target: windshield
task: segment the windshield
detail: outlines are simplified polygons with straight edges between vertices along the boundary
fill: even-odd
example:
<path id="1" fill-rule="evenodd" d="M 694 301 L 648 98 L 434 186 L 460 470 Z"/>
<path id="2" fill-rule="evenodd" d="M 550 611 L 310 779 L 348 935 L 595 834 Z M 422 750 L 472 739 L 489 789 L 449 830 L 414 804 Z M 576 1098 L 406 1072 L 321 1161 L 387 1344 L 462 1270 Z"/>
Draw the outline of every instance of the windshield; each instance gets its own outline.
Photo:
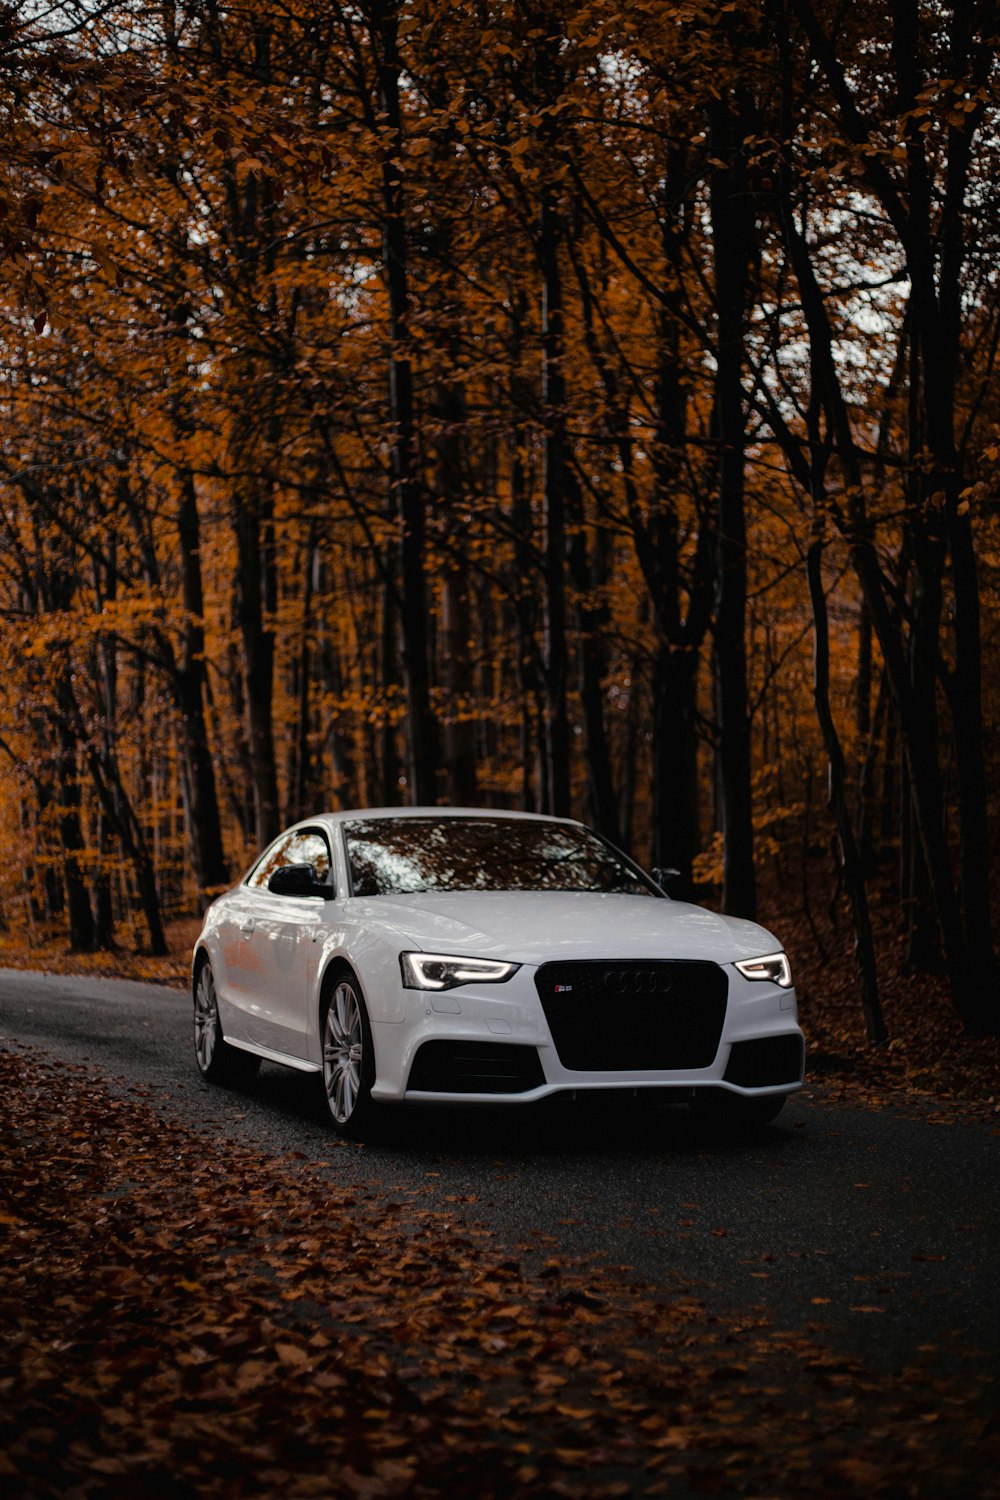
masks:
<path id="1" fill-rule="evenodd" d="M 582 827 L 555 822 L 497 817 L 429 818 L 409 817 L 354 820 L 343 825 L 354 895 L 366 896 L 439 891 L 580 891 L 652 896 L 658 893 L 626 858 L 594 833 Z"/>

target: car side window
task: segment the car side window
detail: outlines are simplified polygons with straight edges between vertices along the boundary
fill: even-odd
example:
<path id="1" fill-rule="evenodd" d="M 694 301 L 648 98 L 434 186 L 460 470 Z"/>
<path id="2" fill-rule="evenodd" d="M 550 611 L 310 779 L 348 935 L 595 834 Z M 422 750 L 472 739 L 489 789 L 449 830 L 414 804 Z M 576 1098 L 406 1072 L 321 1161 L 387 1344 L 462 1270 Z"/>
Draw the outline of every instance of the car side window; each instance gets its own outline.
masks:
<path id="1" fill-rule="evenodd" d="M 317 829 L 300 830 L 293 835 L 286 857 L 282 860 L 282 864 L 312 864 L 320 882 L 329 882 L 331 875 L 331 856 L 329 844 L 325 835 Z"/>
<path id="2" fill-rule="evenodd" d="M 286 834 L 274 842 L 265 852 L 244 883 L 253 889 L 266 889 L 269 878 L 278 869 L 291 862 L 288 856 L 288 850 L 295 835 Z"/>
<path id="3" fill-rule="evenodd" d="M 297 830 L 283 836 L 270 846 L 246 880 L 246 885 L 254 889 L 266 890 L 270 877 L 280 868 L 294 864 L 313 864 L 319 881 L 329 881 L 331 871 L 331 854 L 326 836 L 317 829 Z"/>

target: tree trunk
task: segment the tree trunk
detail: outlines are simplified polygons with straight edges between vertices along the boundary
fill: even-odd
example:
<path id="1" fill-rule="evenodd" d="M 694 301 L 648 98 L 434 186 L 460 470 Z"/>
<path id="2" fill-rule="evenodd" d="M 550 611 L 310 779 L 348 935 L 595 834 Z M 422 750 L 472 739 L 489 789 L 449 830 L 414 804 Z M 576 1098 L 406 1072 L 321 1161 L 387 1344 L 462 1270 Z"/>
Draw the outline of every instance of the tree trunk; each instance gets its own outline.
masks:
<path id="1" fill-rule="evenodd" d="M 567 700 L 569 656 L 566 635 L 567 616 L 565 588 L 568 459 L 564 426 L 566 390 L 563 366 L 563 309 L 559 259 L 559 220 L 551 188 L 543 187 L 538 236 L 542 276 L 542 366 L 541 397 L 544 423 L 543 454 L 544 564 L 544 644 L 546 691 L 546 810 L 556 816 L 567 816 L 570 811 L 570 738 Z"/>
<path id="2" fill-rule="evenodd" d="M 532 583 L 534 578 L 531 506 L 515 433 L 511 469 L 511 516 L 514 535 L 515 579 L 514 587 L 515 645 L 517 656 L 517 679 L 522 708 L 520 723 L 521 790 L 520 805 L 522 811 L 536 812 L 545 800 L 544 754 L 544 693 L 537 635 L 538 621 L 538 602 Z"/>
<path id="3" fill-rule="evenodd" d="M 205 655 L 204 601 L 200 551 L 200 521 L 193 475 L 184 474 L 178 510 L 178 532 L 184 609 L 180 661 L 174 667 L 174 691 L 180 718 L 180 747 L 186 798 L 186 826 L 200 909 L 204 909 L 215 894 L 229 883 L 229 871 L 224 851 L 217 787 L 205 715 L 207 672 Z"/>
<path id="4" fill-rule="evenodd" d="M 113 951 L 116 947 L 114 931 L 114 915 L 111 874 L 112 844 L 111 831 L 105 814 L 101 810 L 96 819 L 96 838 L 99 860 L 99 866 L 93 889 L 93 902 L 95 925 L 95 941 L 98 948 Z"/>
<path id="5" fill-rule="evenodd" d="M 873 635 L 869 613 L 862 600 L 859 610 L 858 625 L 858 664 L 855 691 L 855 764 L 854 787 L 854 820 L 862 863 L 867 875 L 872 872 L 873 856 L 871 834 L 871 778 L 869 767 L 877 737 L 872 727 Z M 884 691 L 879 701 L 884 707 Z"/>
<path id="6" fill-rule="evenodd" d="M 58 765 L 60 804 L 59 823 L 63 877 L 65 886 L 71 948 L 75 951 L 92 952 L 95 946 L 95 926 L 88 887 L 81 867 L 80 858 L 86 850 L 79 816 L 80 790 L 76 767 L 76 743 L 72 733 L 66 726 L 59 729 L 59 747 Z"/>
<path id="7" fill-rule="evenodd" d="M 745 399 L 742 385 L 749 270 L 753 246 L 754 226 L 745 171 L 736 160 L 739 144 L 732 117 L 722 105 L 712 112 L 713 155 L 728 164 L 713 171 L 710 194 L 717 328 L 714 434 L 719 454 L 717 606 L 714 637 L 719 709 L 719 748 L 724 864 L 722 903 L 724 912 L 752 919 L 756 914 L 751 764 L 751 739 L 747 683 L 746 637 L 745 422 Z"/>
<path id="8" fill-rule="evenodd" d="M 576 525 L 570 547 L 570 564 L 577 603 L 576 608 L 579 624 L 579 652 L 578 657 L 580 696 L 584 716 L 588 811 L 591 822 L 616 846 L 621 847 L 621 833 L 605 714 L 604 682 L 608 667 L 605 641 L 609 622 L 609 613 L 606 597 L 609 540 L 606 528 L 600 525 L 592 528 L 594 539 L 592 549 L 588 547 L 583 525 Z"/>
<path id="9" fill-rule="evenodd" d="M 826 602 L 822 580 L 823 541 L 816 538 L 807 551 L 807 571 L 814 622 L 814 702 L 827 754 L 829 784 L 828 803 L 837 828 L 842 873 L 850 904 L 855 932 L 855 955 L 858 966 L 862 1007 L 869 1041 L 882 1045 L 888 1036 L 879 1001 L 874 945 L 862 866 L 847 799 L 844 757 L 832 715 L 829 696 L 829 637 Z"/>
<path id="10" fill-rule="evenodd" d="M 438 796 L 439 736 L 431 700 L 428 601 L 425 573 L 425 503 L 414 455 L 414 406 L 411 358 L 409 274 L 403 169 L 403 144 L 399 90 L 402 66 L 398 46 L 399 4 L 394 0 L 370 6 L 378 69 L 379 104 L 388 130 L 382 158 L 383 263 L 389 302 L 389 391 L 391 491 L 400 531 L 400 568 L 403 665 L 408 714 L 409 800 L 416 805 L 435 805 Z"/>
<path id="11" fill-rule="evenodd" d="M 381 801 L 384 806 L 400 805 L 400 779 L 401 769 L 397 758 L 396 729 L 390 709 L 390 690 L 398 684 L 397 610 L 392 589 L 385 585 L 381 591 L 381 612 L 378 651 L 382 690 L 386 708 L 378 736 Z"/>
<path id="12" fill-rule="evenodd" d="M 475 727 L 468 704 L 473 685 L 470 646 L 472 623 L 470 573 L 462 542 L 445 558 L 442 585 L 442 612 L 439 653 L 441 685 L 444 691 L 443 725 L 444 771 L 447 800 L 454 806 L 475 806 L 477 798 L 477 767 Z M 460 388 L 448 380 L 439 386 L 434 409 L 439 428 L 434 444 L 436 457 L 434 486 L 437 503 L 454 514 L 463 511 L 465 478 L 462 461 L 462 432 L 465 419 L 465 405 Z"/>
<path id="13" fill-rule="evenodd" d="M 890 693 L 885 671 L 879 673 L 879 684 L 874 711 L 863 753 L 860 758 L 855 815 L 855 825 L 859 848 L 866 877 L 874 874 L 878 864 L 875 832 L 876 804 L 875 785 L 879 749 L 884 737 L 886 722 L 889 716 Z M 888 783 L 883 769 L 883 787 L 888 786 L 891 794 L 891 773 Z"/>
<path id="14" fill-rule="evenodd" d="M 472 625 L 469 594 L 470 582 L 466 567 L 446 565 L 443 579 L 441 636 L 441 680 L 445 695 L 444 754 L 447 800 L 455 806 L 475 806 L 477 799 L 477 766 L 475 726 L 469 706 L 470 678 L 469 642 Z"/>
<path id="15" fill-rule="evenodd" d="M 256 842 L 263 847 L 270 843 L 279 833 L 278 790 L 272 717 L 274 674 L 274 631 L 265 611 L 273 617 L 273 558 L 264 555 L 274 547 L 269 505 L 262 505 L 257 483 L 252 483 L 236 500 L 234 521 L 237 549 L 236 607 L 243 652 L 250 768 L 253 793 Z"/>
<path id="16" fill-rule="evenodd" d="M 296 705 L 295 733 L 292 739 L 288 784 L 288 821 L 297 821 L 310 815 L 312 791 L 312 761 L 310 736 L 311 664 L 311 640 L 314 584 L 318 558 L 315 522 L 308 529 L 303 562 L 302 613 L 298 656 L 294 664 L 295 675 L 293 689 Z"/>
<path id="17" fill-rule="evenodd" d="M 195 479 L 190 469 L 178 469 L 177 535 L 184 615 L 181 627 L 180 662 L 176 660 L 173 643 L 164 632 L 160 644 L 178 712 L 178 735 L 186 834 L 196 886 L 199 911 L 204 911 L 213 896 L 229 884 L 229 872 L 225 856 L 217 787 L 205 715 L 207 681 L 200 523 Z M 193 299 L 187 295 L 187 257 L 177 256 L 164 280 L 169 293 L 166 309 L 175 337 L 174 347 L 168 346 L 165 374 L 171 394 L 169 404 L 176 438 L 182 451 L 194 433 L 196 421 L 188 405 L 196 382 L 190 325 Z M 171 147 L 163 162 L 164 175 L 175 189 L 179 181 L 181 156 L 179 122 L 172 117 L 167 126 Z M 182 68 L 176 15 L 172 6 L 163 7 L 165 42 L 172 66 Z M 187 229 L 177 227 L 178 239 L 189 250 Z M 171 368 L 171 353 L 177 357 L 177 366 Z"/>
<path id="18" fill-rule="evenodd" d="M 654 658 L 652 700 L 654 769 L 653 773 L 652 866 L 677 868 L 690 886 L 693 862 L 699 848 L 697 758 L 697 705 L 698 653 L 696 649 L 681 649 L 662 641 Z"/>

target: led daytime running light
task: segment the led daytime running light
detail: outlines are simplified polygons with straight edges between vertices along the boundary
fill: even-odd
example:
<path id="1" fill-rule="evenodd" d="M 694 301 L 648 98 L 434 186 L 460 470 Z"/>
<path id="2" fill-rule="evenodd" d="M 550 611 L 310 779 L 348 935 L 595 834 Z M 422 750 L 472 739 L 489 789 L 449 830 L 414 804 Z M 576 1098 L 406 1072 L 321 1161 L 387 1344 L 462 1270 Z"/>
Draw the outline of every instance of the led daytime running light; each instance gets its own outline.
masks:
<path id="1" fill-rule="evenodd" d="M 736 962 L 735 966 L 746 979 L 753 981 L 765 981 L 774 983 L 783 988 L 789 988 L 792 984 L 790 965 L 784 951 L 751 959 Z"/>
<path id="2" fill-rule="evenodd" d="M 456 987 L 468 983 L 497 983 L 506 981 L 520 965 L 504 961 L 415 952 L 400 953 L 400 963 L 404 988 L 439 991 Z"/>

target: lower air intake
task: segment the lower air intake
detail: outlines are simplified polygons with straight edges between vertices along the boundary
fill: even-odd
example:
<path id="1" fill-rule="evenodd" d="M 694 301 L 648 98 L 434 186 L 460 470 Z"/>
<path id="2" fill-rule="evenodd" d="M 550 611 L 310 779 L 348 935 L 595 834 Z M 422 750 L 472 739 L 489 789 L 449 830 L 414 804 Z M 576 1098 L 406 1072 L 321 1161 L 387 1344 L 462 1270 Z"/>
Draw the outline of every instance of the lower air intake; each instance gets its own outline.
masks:
<path id="1" fill-rule="evenodd" d="M 790 1085 L 801 1081 L 804 1067 L 804 1046 L 801 1038 L 793 1034 L 779 1037 L 763 1038 L 733 1043 L 724 1076 L 725 1081 L 747 1088 Z"/>
<path id="2" fill-rule="evenodd" d="M 470 1041 L 431 1040 L 422 1044 L 418 1050 L 409 1074 L 407 1091 L 493 1095 L 523 1093 L 544 1084 L 545 1079 L 536 1048 L 526 1045 Z"/>

